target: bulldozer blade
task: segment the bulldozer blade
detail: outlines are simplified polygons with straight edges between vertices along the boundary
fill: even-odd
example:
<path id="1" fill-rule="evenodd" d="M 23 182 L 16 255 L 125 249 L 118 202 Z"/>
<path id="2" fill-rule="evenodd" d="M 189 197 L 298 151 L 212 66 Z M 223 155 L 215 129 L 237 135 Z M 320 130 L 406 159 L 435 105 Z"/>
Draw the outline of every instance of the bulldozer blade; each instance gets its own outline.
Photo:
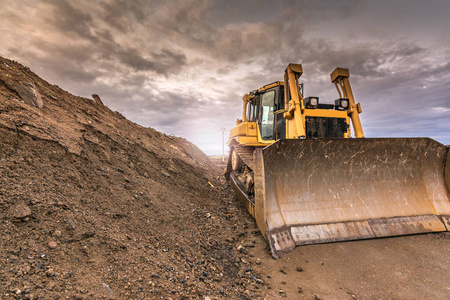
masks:
<path id="1" fill-rule="evenodd" d="M 291 250 L 297 245 L 311 244 L 432 232 L 445 231 L 450 230 L 450 168 L 449 147 L 429 138 L 367 138 L 357 139 L 280 140 L 264 148 L 255 150 L 255 218 L 260 229 L 268 240 L 274 257 L 278 258 Z"/>

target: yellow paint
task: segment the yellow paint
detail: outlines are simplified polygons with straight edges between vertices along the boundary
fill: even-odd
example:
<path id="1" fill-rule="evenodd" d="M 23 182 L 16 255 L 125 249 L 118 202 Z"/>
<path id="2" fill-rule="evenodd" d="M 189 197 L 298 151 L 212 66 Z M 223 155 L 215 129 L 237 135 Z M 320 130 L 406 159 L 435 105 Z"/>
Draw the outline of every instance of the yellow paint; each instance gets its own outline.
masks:
<path id="1" fill-rule="evenodd" d="M 340 98 L 347 98 L 349 101 L 349 108 L 343 111 L 326 109 L 309 109 L 305 108 L 305 101 L 300 91 L 299 79 L 303 72 L 302 65 L 298 64 L 289 64 L 285 71 L 284 82 L 279 81 L 263 86 L 256 91 L 261 92 L 279 86 L 285 86 L 284 94 L 285 104 L 285 109 L 277 112 L 283 112 L 283 115 L 286 120 L 286 139 L 306 138 L 306 117 L 344 118 L 349 126 L 348 132 L 344 133 L 344 138 L 351 138 L 350 122 L 352 123 L 356 138 L 364 137 L 364 134 L 359 116 L 362 111 L 360 103 L 355 103 L 354 98 L 348 78 L 350 77 L 348 69 L 340 68 L 336 68 L 331 74 L 331 81 L 335 84 Z M 268 141 L 261 138 L 259 127 L 257 122 L 248 122 L 247 117 L 247 108 L 248 104 L 254 97 L 255 91 L 243 96 L 243 111 L 242 120 L 238 120 L 237 126 L 230 131 L 230 141 L 234 140 L 240 144 L 251 146 L 265 146 L 276 141 L 274 140 Z"/>
<path id="2" fill-rule="evenodd" d="M 349 109 L 346 111 L 351 118 L 353 127 L 355 132 L 355 137 L 359 138 L 363 138 L 364 134 L 359 116 L 362 111 L 360 103 L 356 104 L 354 98 L 348 77 L 350 77 L 348 69 L 340 68 L 336 68 L 331 75 L 331 80 L 335 85 L 338 91 L 339 95 L 341 95 L 341 90 L 344 97 L 345 98 L 349 99 Z"/>

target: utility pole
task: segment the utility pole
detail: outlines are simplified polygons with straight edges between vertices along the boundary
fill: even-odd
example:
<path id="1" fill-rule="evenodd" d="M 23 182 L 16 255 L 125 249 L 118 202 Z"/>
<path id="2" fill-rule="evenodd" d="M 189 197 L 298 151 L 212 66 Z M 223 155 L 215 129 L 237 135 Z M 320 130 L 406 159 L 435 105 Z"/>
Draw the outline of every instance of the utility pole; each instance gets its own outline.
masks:
<path id="1" fill-rule="evenodd" d="M 222 151 L 223 149 L 222 153 L 223 151 L 222 158 L 223 163 L 224 161 L 224 155 L 225 157 L 224 146 L 225 134 L 226 128 L 221 128 L 222 132 Z"/>

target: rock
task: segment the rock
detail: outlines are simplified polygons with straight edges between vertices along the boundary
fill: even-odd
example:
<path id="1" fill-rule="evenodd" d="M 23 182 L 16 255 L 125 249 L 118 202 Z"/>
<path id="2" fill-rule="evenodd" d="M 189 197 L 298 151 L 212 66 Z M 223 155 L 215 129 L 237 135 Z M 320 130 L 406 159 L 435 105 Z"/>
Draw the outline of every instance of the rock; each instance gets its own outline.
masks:
<path id="1" fill-rule="evenodd" d="M 68 231 L 69 229 L 70 231 L 75 230 L 75 224 L 73 220 L 71 219 L 67 219 L 66 221 L 67 225 L 66 227 Z"/>
<path id="2" fill-rule="evenodd" d="M 24 266 L 22 270 L 23 274 L 27 274 L 30 273 L 31 269 L 32 268 L 28 265 L 27 265 L 25 266 Z"/>
<path id="3" fill-rule="evenodd" d="M 297 269 L 297 272 L 301 272 L 304 270 L 300 267 L 297 267 L 296 271 Z"/>
<path id="4" fill-rule="evenodd" d="M 94 236 L 95 235 L 95 231 L 91 230 L 87 230 L 89 231 L 84 231 L 81 236 L 82 236 L 82 239 L 86 239 Z"/>
<path id="5" fill-rule="evenodd" d="M 18 204 L 14 206 L 13 206 L 11 210 L 11 216 L 17 219 L 25 219 L 31 216 L 31 210 L 27 205 L 23 204 Z"/>
<path id="6" fill-rule="evenodd" d="M 298 293 L 303 293 L 303 291 L 302 287 L 298 287 Z"/>
<path id="7" fill-rule="evenodd" d="M 53 236 L 56 237 L 61 237 L 62 233 L 60 230 L 56 230 L 53 232 Z"/>
<path id="8" fill-rule="evenodd" d="M 284 266 L 281 270 L 280 268 L 280 272 L 284 274 L 287 274 L 286 268 Z"/>
<path id="9" fill-rule="evenodd" d="M 323 300 L 323 298 L 319 295 L 314 295 L 314 300 Z"/>
<path id="10" fill-rule="evenodd" d="M 57 243 L 55 241 L 51 241 L 48 243 L 48 247 L 52 249 L 55 249 L 57 247 Z"/>
<path id="11" fill-rule="evenodd" d="M 108 294 L 111 296 L 113 295 L 113 291 L 111 289 L 108 284 L 104 283 L 102 283 L 103 287 L 107 290 Z"/>
<path id="12" fill-rule="evenodd" d="M 46 289 L 49 290 L 53 290 L 57 284 L 56 282 L 50 282 L 48 283 L 47 284 Z"/>
<path id="13" fill-rule="evenodd" d="M 101 105 L 104 106 L 104 105 L 101 99 L 98 94 L 92 94 L 92 97 L 96 103 Z"/>
<path id="14" fill-rule="evenodd" d="M 238 251 L 240 251 L 242 253 L 247 254 L 248 252 L 248 250 L 242 246 L 241 245 L 237 247 Z"/>
<path id="15" fill-rule="evenodd" d="M 170 178 L 170 174 L 164 169 L 162 169 L 161 172 L 162 175 L 168 178 L 169 176 Z"/>
<path id="16" fill-rule="evenodd" d="M 43 102 L 40 93 L 38 92 L 34 83 L 27 82 L 23 82 L 15 86 L 15 88 L 21 98 L 28 104 L 36 107 L 41 108 L 43 107 Z"/>
<path id="17" fill-rule="evenodd" d="M 177 173 L 177 171 L 175 165 L 174 166 L 173 162 L 170 162 L 168 167 L 167 168 L 170 172 Z"/>

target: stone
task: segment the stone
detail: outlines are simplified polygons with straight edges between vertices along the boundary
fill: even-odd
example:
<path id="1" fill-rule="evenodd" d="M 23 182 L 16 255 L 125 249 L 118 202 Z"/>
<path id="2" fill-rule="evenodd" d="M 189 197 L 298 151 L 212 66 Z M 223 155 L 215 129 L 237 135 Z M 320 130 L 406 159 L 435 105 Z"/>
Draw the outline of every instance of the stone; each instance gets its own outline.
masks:
<path id="1" fill-rule="evenodd" d="M 31 217 L 31 210 L 27 205 L 23 204 L 18 204 L 14 206 L 13 206 L 11 210 L 11 214 L 14 218 L 19 219 L 24 219 L 29 217 L 30 215 Z"/>
<path id="2" fill-rule="evenodd" d="M 48 269 L 45 273 L 47 277 L 52 277 L 56 275 L 53 269 Z"/>
<path id="3" fill-rule="evenodd" d="M 23 82 L 19 84 L 15 87 L 15 88 L 21 98 L 28 104 L 36 107 L 41 108 L 43 107 L 43 103 L 42 98 L 36 87 L 34 83 L 28 82 Z"/>
<path id="4" fill-rule="evenodd" d="M 55 241 L 51 241 L 48 243 L 48 247 L 52 249 L 55 249 L 57 247 L 57 243 Z"/>
<path id="5" fill-rule="evenodd" d="M 103 106 L 104 106 L 104 105 L 99 95 L 97 94 L 92 94 L 92 98 L 94 99 L 95 103 L 99 104 Z"/>
<path id="6" fill-rule="evenodd" d="M 237 250 L 242 253 L 247 254 L 248 252 L 248 250 L 242 246 L 241 245 L 237 247 Z"/>
<path id="7" fill-rule="evenodd" d="M 102 283 L 103 286 L 106 290 L 111 297 L 113 294 L 113 292 L 109 285 L 105 283 Z"/>
<path id="8" fill-rule="evenodd" d="M 166 177 L 170 177 L 170 174 L 164 169 L 162 169 L 161 172 L 162 175 Z"/>

